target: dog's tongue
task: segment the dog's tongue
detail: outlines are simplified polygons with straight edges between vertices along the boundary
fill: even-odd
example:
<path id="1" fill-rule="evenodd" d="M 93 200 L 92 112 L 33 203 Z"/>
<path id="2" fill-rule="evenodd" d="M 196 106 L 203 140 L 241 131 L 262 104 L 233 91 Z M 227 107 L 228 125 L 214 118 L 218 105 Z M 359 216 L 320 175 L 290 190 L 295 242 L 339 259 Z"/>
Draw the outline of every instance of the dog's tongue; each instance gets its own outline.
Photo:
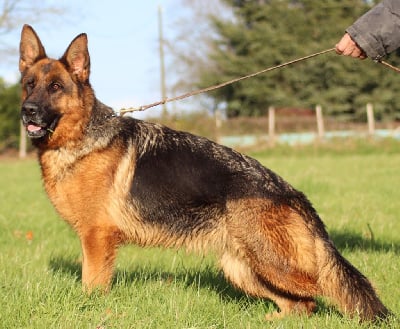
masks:
<path id="1" fill-rule="evenodd" d="M 38 126 L 31 124 L 30 124 L 27 126 L 27 130 L 30 132 L 33 132 L 41 130 L 41 128 L 42 127 Z"/>

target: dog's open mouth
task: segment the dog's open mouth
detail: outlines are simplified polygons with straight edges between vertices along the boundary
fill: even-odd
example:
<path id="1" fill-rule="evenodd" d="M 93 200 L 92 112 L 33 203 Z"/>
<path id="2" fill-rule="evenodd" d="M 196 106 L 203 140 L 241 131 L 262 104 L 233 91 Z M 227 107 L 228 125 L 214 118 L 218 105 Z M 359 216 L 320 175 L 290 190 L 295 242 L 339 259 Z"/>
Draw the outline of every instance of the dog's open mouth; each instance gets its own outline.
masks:
<path id="1" fill-rule="evenodd" d="M 33 122 L 29 122 L 25 124 L 26 129 L 27 133 L 30 138 L 40 138 L 44 136 L 49 133 L 53 133 L 54 131 L 54 127 L 56 126 L 57 120 L 55 120 L 49 125 L 41 125 L 37 123 Z"/>
<path id="2" fill-rule="evenodd" d="M 46 136 L 47 131 L 46 127 L 44 127 L 32 122 L 29 122 L 25 125 L 27 133 L 30 138 L 39 138 L 44 136 L 45 134 Z"/>
<path id="3" fill-rule="evenodd" d="M 27 129 L 27 130 L 29 133 L 33 133 L 33 134 L 38 132 L 39 131 L 43 129 L 44 128 L 33 124 L 28 124 Z"/>

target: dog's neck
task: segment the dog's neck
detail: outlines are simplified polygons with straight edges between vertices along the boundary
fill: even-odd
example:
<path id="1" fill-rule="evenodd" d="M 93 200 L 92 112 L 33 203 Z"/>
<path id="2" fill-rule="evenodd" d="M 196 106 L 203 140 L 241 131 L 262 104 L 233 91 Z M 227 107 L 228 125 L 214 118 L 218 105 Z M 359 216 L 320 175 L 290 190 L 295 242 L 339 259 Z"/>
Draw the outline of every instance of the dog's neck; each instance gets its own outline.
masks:
<path id="1" fill-rule="evenodd" d="M 116 114 L 111 107 L 108 106 L 102 103 L 102 102 L 95 98 L 94 103 L 94 107 L 93 105 L 91 120 L 94 121 L 101 122 L 110 118 L 116 116 Z"/>
<path id="2" fill-rule="evenodd" d="M 55 134 L 50 134 L 40 141 L 36 142 L 35 146 L 38 148 L 39 160 L 44 156 L 51 156 L 62 162 L 67 166 L 73 165 L 74 162 L 82 158 L 90 152 L 96 149 L 100 150 L 108 146 L 118 132 L 117 125 L 114 124 L 115 121 L 119 120 L 112 108 L 108 107 L 94 97 L 92 107 L 90 113 L 86 113 L 87 117 L 83 124 L 74 127 L 74 131 L 71 131 L 65 143 L 63 143 L 63 136 L 59 136 L 56 128 Z"/>

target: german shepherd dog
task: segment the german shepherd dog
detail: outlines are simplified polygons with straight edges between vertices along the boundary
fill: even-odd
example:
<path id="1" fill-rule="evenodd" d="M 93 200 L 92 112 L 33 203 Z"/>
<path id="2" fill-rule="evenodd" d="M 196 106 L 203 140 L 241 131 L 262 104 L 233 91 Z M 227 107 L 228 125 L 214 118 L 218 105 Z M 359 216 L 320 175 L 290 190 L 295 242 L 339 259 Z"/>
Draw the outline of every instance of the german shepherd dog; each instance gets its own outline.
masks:
<path id="1" fill-rule="evenodd" d="M 117 116 L 112 109 L 98 101 L 89 82 L 90 62 L 86 34 L 80 34 L 72 42 L 59 60 L 48 58 L 42 43 L 32 27 L 24 25 L 21 36 L 19 69 L 21 73 L 22 93 L 21 117 L 28 134 L 37 150 L 45 189 L 56 210 L 78 234 L 82 249 L 82 282 L 84 290 L 109 289 L 118 246 L 131 243 L 143 246 L 185 247 L 190 250 L 202 251 L 211 247 L 219 257 L 221 267 L 226 277 L 235 286 L 250 295 L 272 300 L 280 309 L 266 318 L 279 318 L 289 314 L 311 314 L 316 308 L 315 296 L 325 296 L 350 316 L 357 316 L 362 320 L 384 319 L 390 313 L 379 299 L 370 282 L 340 254 L 329 237 L 319 216 L 304 194 L 296 190 L 276 174 L 251 158 L 201 137 L 132 118 Z"/>

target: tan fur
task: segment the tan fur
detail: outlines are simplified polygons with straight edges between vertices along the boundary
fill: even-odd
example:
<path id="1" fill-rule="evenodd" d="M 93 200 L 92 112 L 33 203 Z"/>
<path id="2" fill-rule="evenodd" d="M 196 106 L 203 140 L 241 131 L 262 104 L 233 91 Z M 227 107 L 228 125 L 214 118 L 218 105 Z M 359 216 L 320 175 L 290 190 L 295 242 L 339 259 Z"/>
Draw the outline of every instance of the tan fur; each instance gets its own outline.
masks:
<path id="1" fill-rule="evenodd" d="M 305 296 L 309 296 L 310 292 L 316 293 L 318 290 L 316 285 L 318 274 L 318 267 L 316 263 L 315 246 L 315 237 L 298 214 L 286 206 L 273 206 L 267 200 L 254 200 L 241 200 L 234 205 L 235 211 L 235 216 L 230 224 L 228 229 L 231 235 L 237 237 L 237 250 L 246 250 L 242 244 L 254 241 L 254 245 L 246 255 L 255 268 L 259 267 L 260 275 L 263 275 L 264 271 L 269 268 L 276 272 L 269 272 L 266 276 L 279 287 L 290 292 L 295 287 L 299 294 L 304 290 Z M 268 245 L 258 242 L 265 241 L 266 235 L 272 243 Z M 282 283 L 291 283 L 293 287 L 285 287 Z M 249 219 L 244 223 L 239 219 L 243 217 Z M 281 260 L 287 260 L 286 264 Z M 288 280 L 282 279 L 286 276 Z"/>
<path id="2" fill-rule="evenodd" d="M 61 215 L 74 228 L 81 240 L 83 255 L 83 263 L 82 280 L 85 287 L 90 290 L 97 286 L 108 286 L 111 279 L 116 249 L 125 239 L 123 232 L 108 214 L 109 203 L 104 202 L 110 198 L 110 188 L 113 184 L 113 173 L 116 169 L 116 163 L 112 160 L 120 156 L 119 148 L 112 148 L 92 153 L 74 165 L 73 172 L 67 171 L 61 177 L 58 173 L 60 167 L 62 168 L 62 160 L 54 151 L 46 152 L 42 155 L 43 176 L 46 190 L 55 207 Z"/>

